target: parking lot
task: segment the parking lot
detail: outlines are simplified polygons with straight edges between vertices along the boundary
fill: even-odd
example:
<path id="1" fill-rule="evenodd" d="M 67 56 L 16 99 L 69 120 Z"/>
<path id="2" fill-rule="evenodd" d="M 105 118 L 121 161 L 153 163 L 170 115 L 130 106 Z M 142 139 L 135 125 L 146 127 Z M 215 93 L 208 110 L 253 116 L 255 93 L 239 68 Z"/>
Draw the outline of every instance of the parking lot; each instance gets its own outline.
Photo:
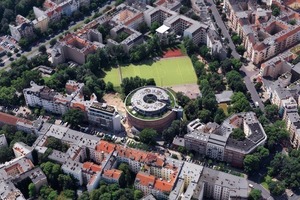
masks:
<path id="1" fill-rule="evenodd" d="M 0 37 L 0 58 L 1 58 L 0 62 L 0 66 L 4 66 L 6 63 L 7 62 L 11 61 L 15 59 L 19 56 L 20 56 L 20 49 L 19 45 L 18 45 L 16 40 L 14 40 L 11 36 L 7 35 Z M 11 53 L 11 56 L 7 56 L 8 51 L 9 52 Z M 16 48 L 18 52 L 16 53 L 15 54 L 15 50 Z"/>

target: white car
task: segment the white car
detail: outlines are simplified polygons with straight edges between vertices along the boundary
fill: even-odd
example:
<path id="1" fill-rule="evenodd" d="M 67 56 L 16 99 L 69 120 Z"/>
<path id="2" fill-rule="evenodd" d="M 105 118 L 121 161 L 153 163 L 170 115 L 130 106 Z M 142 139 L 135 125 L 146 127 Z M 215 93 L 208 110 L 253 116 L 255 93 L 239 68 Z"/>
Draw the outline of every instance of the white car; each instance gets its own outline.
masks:
<path id="1" fill-rule="evenodd" d="M 251 184 L 249 184 L 249 187 L 251 188 L 255 187 Z"/>

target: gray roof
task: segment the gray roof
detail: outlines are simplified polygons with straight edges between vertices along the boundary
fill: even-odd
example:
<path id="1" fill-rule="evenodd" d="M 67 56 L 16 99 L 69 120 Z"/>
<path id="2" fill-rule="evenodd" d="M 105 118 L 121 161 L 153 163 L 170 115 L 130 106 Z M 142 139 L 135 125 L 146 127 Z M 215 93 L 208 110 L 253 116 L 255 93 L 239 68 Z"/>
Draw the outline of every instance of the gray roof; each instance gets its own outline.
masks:
<path id="1" fill-rule="evenodd" d="M 69 155 L 60 151 L 56 150 L 53 150 L 51 154 L 48 157 L 49 159 L 59 163 L 62 164 L 69 158 Z"/>
<path id="2" fill-rule="evenodd" d="M 150 194 L 146 196 L 141 199 L 142 200 L 156 200 L 156 198 L 151 194 Z"/>
<path id="3" fill-rule="evenodd" d="M 214 185 L 224 187 L 229 189 L 229 196 L 234 197 L 242 197 L 247 198 L 248 196 L 248 184 L 247 179 L 229 174 L 204 167 L 203 171 L 203 175 L 201 177 L 201 181 L 205 183 L 210 185 Z"/>
<path id="4" fill-rule="evenodd" d="M 233 91 L 229 90 L 228 91 L 224 91 L 219 94 L 215 94 L 217 102 L 220 103 L 226 103 L 231 101 L 231 98 L 233 94 Z"/>
<path id="5" fill-rule="evenodd" d="M 177 146 L 181 146 L 184 147 L 185 146 L 185 142 L 184 138 L 181 138 L 176 136 L 173 140 L 172 144 Z"/>

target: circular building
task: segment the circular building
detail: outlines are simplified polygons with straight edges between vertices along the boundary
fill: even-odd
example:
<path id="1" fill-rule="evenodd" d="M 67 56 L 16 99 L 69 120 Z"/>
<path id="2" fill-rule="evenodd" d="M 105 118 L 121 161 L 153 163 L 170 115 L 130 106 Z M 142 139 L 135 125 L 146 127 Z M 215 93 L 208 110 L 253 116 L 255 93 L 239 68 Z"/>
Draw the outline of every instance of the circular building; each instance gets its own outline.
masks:
<path id="1" fill-rule="evenodd" d="M 158 131 L 161 131 L 168 127 L 171 123 L 177 116 L 177 112 L 175 108 L 176 103 L 175 98 L 172 93 L 165 89 L 159 87 L 153 86 L 146 86 L 137 89 L 128 94 L 125 100 L 125 106 L 128 120 L 129 124 L 140 130 L 147 128 L 152 128 Z"/>

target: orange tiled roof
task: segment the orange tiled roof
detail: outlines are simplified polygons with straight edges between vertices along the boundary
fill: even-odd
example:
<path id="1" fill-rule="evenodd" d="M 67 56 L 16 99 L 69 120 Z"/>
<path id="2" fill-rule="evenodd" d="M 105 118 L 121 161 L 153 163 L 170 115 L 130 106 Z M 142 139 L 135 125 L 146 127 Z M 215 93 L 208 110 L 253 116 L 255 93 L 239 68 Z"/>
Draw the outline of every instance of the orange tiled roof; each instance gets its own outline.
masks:
<path id="1" fill-rule="evenodd" d="M 96 164 L 92 162 L 86 162 L 84 163 L 83 164 L 83 169 L 88 170 L 90 170 L 94 172 L 98 172 L 101 171 L 102 167 L 101 169 L 101 166 Z"/>
<path id="2" fill-rule="evenodd" d="M 174 182 L 173 184 L 173 182 L 169 182 L 165 180 L 156 179 L 158 180 L 155 181 L 154 188 L 159 190 L 161 190 L 159 191 L 170 192 L 172 190 Z"/>
<path id="3" fill-rule="evenodd" d="M 115 180 L 118 180 L 123 172 L 121 170 L 113 169 L 111 170 L 107 170 L 102 174 L 105 176 L 109 178 L 111 178 Z"/>
<path id="4" fill-rule="evenodd" d="M 140 180 L 139 181 L 139 185 L 140 184 L 144 186 L 154 185 L 156 177 L 155 179 L 155 176 L 141 172 L 140 172 L 136 175 L 136 179 Z"/>
<path id="5" fill-rule="evenodd" d="M 96 151 L 100 152 L 104 151 L 102 152 L 108 153 L 112 153 L 114 150 L 116 146 L 115 144 L 110 143 L 106 141 L 101 141 L 97 144 L 96 149 Z"/>

